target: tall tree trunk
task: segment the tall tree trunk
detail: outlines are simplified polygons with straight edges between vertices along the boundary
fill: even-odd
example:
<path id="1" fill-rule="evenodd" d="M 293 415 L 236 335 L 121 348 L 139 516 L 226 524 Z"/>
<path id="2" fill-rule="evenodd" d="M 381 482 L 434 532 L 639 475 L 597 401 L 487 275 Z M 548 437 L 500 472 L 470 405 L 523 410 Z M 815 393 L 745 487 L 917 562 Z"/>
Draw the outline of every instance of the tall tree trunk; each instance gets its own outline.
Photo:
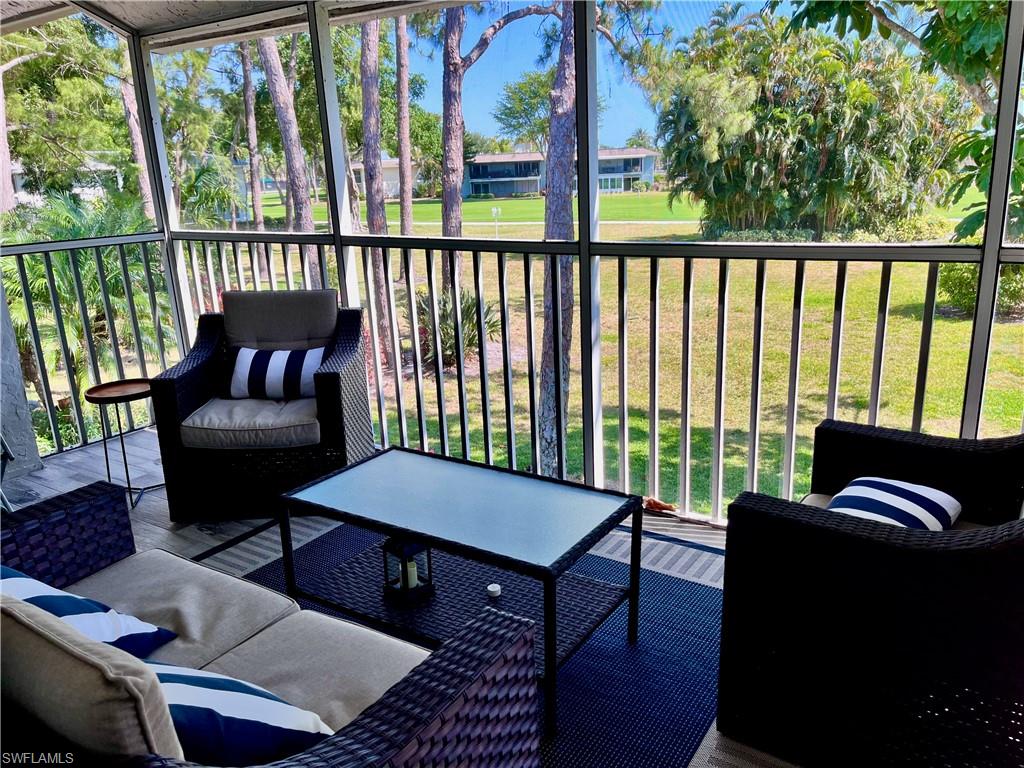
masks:
<path id="1" fill-rule="evenodd" d="M 315 204 L 320 202 L 319 187 L 319 175 L 318 171 L 319 161 L 319 155 L 314 147 L 313 155 L 309 160 L 309 170 L 311 182 L 313 200 Z"/>
<path id="2" fill-rule="evenodd" d="M 529 4 L 506 13 L 487 27 L 469 52 L 463 57 L 461 49 L 466 20 L 464 6 L 447 6 L 444 11 L 442 103 L 442 129 L 443 151 L 442 174 L 442 236 L 460 237 L 462 233 L 462 199 L 461 194 L 464 166 L 464 122 L 462 106 L 462 94 L 465 72 L 482 56 L 498 33 L 511 22 L 533 15 L 547 16 L 552 13 L 552 6 Z M 451 283 L 447 258 L 442 263 L 443 286 L 447 288 Z M 454 259 L 457 271 L 461 274 L 461 255 L 456 251 Z"/>
<path id="3" fill-rule="evenodd" d="M 31 383 L 34 392 L 39 403 L 45 404 L 46 400 L 38 365 L 31 345 L 27 343 L 24 344 L 18 343 L 18 350 L 21 368 L 24 378 Z"/>
<path id="4" fill-rule="evenodd" d="M 361 44 L 360 67 L 363 120 L 363 170 L 366 192 L 367 226 L 369 234 L 387 234 L 387 229 L 381 148 L 379 49 L 380 22 L 376 19 L 363 23 L 361 30 Z M 373 265 L 375 299 L 377 304 L 378 332 L 381 352 L 385 362 L 392 367 L 397 363 L 391 341 L 387 299 L 387 276 L 384 271 L 383 256 L 380 249 L 372 248 L 370 254 Z"/>
<path id="5" fill-rule="evenodd" d="M 126 120 L 133 159 L 138 171 L 138 181 L 144 214 L 155 223 L 156 219 L 152 191 L 144 147 L 144 142 L 133 85 L 131 79 L 131 66 L 127 46 L 124 46 L 122 60 L 123 76 L 119 78 L 120 93 Z"/>
<path id="6" fill-rule="evenodd" d="M 412 198 L 413 177 L 411 151 L 409 89 L 409 65 L 408 56 L 409 42 L 406 16 L 397 17 L 395 28 L 396 44 L 397 135 L 399 167 L 400 201 L 400 231 L 402 235 L 413 235 L 413 221 Z"/>
<path id="7" fill-rule="evenodd" d="M 257 45 L 267 81 L 267 86 L 275 111 L 281 133 L 288 178 L 289 195 L 292 200 L 294 229 L 304 232 L 313 232 L 312 208 L 301 143 L 294 106 L 293 93 L 289 91 L 276 43 L 273 38 L 259 38 Z M 313 284 L 318 286 L 320 273 L 318 257 L 314 246 L 304 246 L 304 253 L 308 263 Z"/>
<path id="8" fill-rule="evenodd" d="M 239 51 L 242 64 L 243 78 L 243 95 L 250 178 L 253 221 L 256 229 L 262 231 L 265 226 L 264 221 L 262 195 L 262 179 L 256 118 L 255 113 L 255 91 L 252 78 L 252 60 L 250 42 L 244 41 L 239 44 Z"/>
<path id="9" fill-rule="evenodd" d="M 462 188 L 464 165 L 464 122 L 462 106 L 462 93 L 464 74 L 461 46 L 465 25 L 465 10 L 463 6 L 448 6 L 444 12 L 442 104 L 442 139 L 443 151 L 442 174 L 442 235 L 448 237 L 462 237 Z M 444 290 L 449 290 L 452 278 L 448 259 L 442 259 L 442 284 Z M 456 270 L 461 273 L 461 254 L 455 253 Z"/>
<path id="10" fill-rule="evenodd" d="M 574 235 L 572 209 L 572 190 L 574 174 L 576 106 L 575 102 L 574 9 L 572 0 L 562 0 L 561 39 L 557 68 L 551 95 L 549 140 L 547 155 L 547 195 L 545 201 L 545 240 L 572 240 Z M 561 321 L 561 385 L 562 397 L 558 399 L 555 375 L 555 302 L 550 260 L 545 261 L 544 286 L 544 326 L 542 346 L 540 416 L 540 471 L 546 475 L 556 475 L 558 470 L 558 435 L 555 427 L 559 422 L 564 436 L 568 395 L 574 304 L 573 261 L 570 256 L 557 256 L 560 281 Z M 556 408 L 560 408 L 561 418 L 558 422 Z"/>
<path id="11" fill-rule="evenodd" d="M 6 120 L 6 108 L 2 73 L 0 73 L 0 213 L 7 212 L 15 207 L 14 189 L 12 175 L 12 163 L 8 135 L 8 128 Z"/>
<path id="12" fill-rule="evenodd" d="M 299 37 L 298 33 L 291 34 L 289 62 L 287 73 L 287 80 L 289 92 L 294 96 L 297 79 L 297 65 L 298 43 Z"/>

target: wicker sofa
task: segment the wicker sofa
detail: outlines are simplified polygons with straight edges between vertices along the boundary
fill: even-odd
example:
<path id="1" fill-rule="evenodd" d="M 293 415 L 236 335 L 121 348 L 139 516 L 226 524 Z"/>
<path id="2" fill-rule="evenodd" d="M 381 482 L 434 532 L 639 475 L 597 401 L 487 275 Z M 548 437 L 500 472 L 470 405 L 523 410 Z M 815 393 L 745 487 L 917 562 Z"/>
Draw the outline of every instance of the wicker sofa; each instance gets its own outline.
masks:
<path id="1" fill-rule="evenodd" d="M 986 440 L 957 440 L 826 420 L 816 430 L 810 500 L 821 504 L 858 476 L 881 476 L 938 487 L 961 501 L 960 528 L 942 532 L 910 530 L 753 493 L 742 493 L 729 508 L 717 725 L 723 735 L 805 766 L 878 766 L 889 765 L 1024 766 L 1024 520 L 1019 519 L 1024 498 L 1024 436 Z"/>
<path id="2" fill-rule="evenodd" d="M 0 538 L 4 563 L 59 588 L 96 599 L 179 632 L 179 637 L 153 655 L 155 660 L 199 666 L 200 657 L 218 657 L 202 668 L 243 677 L 229 667 L 242 661 L 253 674 L 270 674 L 262 669 L 277 667 L 277 672 L 261 680 L 248 677 L 300 705 L 338 697 L 332 686 L 348 686 L 376 699 L 329 737 L 307 752 L 271 764 L 277 768 L 305 766 L 429 766 L 433 765 L 538 766 L 539 734 L 532 623 L 497 611 L 488 610 L 433 654 L 363 627 L 299 608 L 286 596 L 225 574 L 157 550 L 136 553 L 122 487 L 97 483 L 5 516 Z M 46 683 L 57 673 L 32 669 L 23 649 L 14 646 L 18 633 L 4 596 L 2 728 L 5 752 L 72 753 L 75 765 L 191 766 L 168 755 L 136 754 L 118 759 L 92 752 L 68 740 L 59 709 L 68 693 Z M 165 581 L 193 596 L 192 605 L 168 609 Z M 11 695 L 25 692 L 25 676 L 42 691 L 16 700 Z M 385 682 L 380 675 L 396 677 L 387 690 L 373 692 Z M 138 599 L 138 592 L 159 592 L 149 601 Z M 328 725 L 339 713 L 326 703 Z M 366 684 L 352 675 L 376 675 Z M 309 681 L 302 689 L 295 688 L 297 679 Z M 40 696 L 50 705 L 39 707 Z"/>
<path id="3" fill-rule="evenodd" d="M 281 493 L 371 454 L 375 449 L 369 409 L 360 311 L 338 309 L 334 290 L 274 292 L 228 291 L 222 294 L 224 313 L 201 315 L 194 346 L 181 362 L 152 379 L 152 397 L 171 520 L 187 522 L 274 516 L 270 507 Z M 314 375 L 315 397 L 284 402 L 227 399 L 229 349 L 238 345 L 265 350 L 326 348 L 322 364 Z"/>

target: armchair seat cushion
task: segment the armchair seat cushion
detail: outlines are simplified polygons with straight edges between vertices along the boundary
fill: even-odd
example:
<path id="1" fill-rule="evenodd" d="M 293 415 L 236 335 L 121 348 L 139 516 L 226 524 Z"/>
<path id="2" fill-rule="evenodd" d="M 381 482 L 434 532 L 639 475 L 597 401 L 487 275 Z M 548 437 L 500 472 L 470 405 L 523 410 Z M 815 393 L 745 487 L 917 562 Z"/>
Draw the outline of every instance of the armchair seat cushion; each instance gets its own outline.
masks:
<path id="1" fill-rule="evenodd" d="M 329 617 L 313 611 L 302 610 L 273 625 L 205 667 L 204 671 L 214 672 L 238 678 L 262 687 L 295 706 L 315 712 L 333 729 L 338 730 L 353 720 L 428 656 L 429 652 L 417 646 L 353 623 Z"/>
<path id="2" fill-rule="evenodd" d="M 295 601 L 279 593 L 162 550 L 155 549 L 138 553 L 68 587 L 69 592 L 103 602 L 121 611 L 130 612 L 141 619 L 172 630 L 179 636 L 157 650 L 150 658 L 155 661 L 196 668 L 202 667 L 281 619 L 299 610 Z"/>
<path id="3" fill-rule="evenodd" d="M 224 449 L 280 448 L 315 445 L 320 442 L 320 427 L 317 417 L 316 398 L 303 398 L 287 401 L 256 399 L 232 399 L 212 398 L 181 423 L 180 430 L 182 445 L 193 448 Z"/>

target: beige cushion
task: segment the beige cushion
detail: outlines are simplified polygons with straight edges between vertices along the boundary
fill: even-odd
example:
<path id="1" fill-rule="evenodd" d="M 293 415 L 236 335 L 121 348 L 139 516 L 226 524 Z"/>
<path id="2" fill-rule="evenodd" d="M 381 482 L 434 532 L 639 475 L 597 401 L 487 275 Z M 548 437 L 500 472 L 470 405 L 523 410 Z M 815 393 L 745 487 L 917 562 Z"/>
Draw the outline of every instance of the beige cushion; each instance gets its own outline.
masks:
<path id="1" fill-rule="evenodd" d="M 337 293 L 332 290 L 296 290 L 267 292 L 247 291 L 227 291 L 222 294 L 226 340 L 229 346 L 242 346 L 258 349 L 305 349 L 326 346 L 333 336 L 337 321 L 338 312 Z"/>
<path id="2" fill-rule="evenodd" d="M 253 399 L 228 399 L 212 398 L 182 422 L 180 430 L 182 442 L 186 447 L 226 449 L 293 447 L 318 444 L 321 438 L 315 398 L 305 398 L 288 401 Z"/>
<path id="3" fill-rule="evenodd" d="M 198 668 L 212 661 L 262 630 L 298 610 L 297 603 L 284 595 L 162 550 L 155 549 L 135 554 L 67 588 L 69 592 L 103 602 L 120 611 L 130 613 L 143 620 L 177 632 L 178 638 L 158 649 L 151 657 L 157 661 Z"/>
<path id="4" fill-rule="evenodd" d="M 115 647 L 89 639 L 58 618 L 32 605 L 8 596 L 0 596 L 0 643 L 2 650 L 0 669 L 4 698 L 18 705 L 58 734 L 87 749 L 103 754 L 132 755 L 156 754 L 182 759 L 182 749 L 174 730 L 168 706 L 154 672 L 140 660 Z"/>
<path id="5" fill-rule="evenodd" d="M 338 730 L 350 722 L 429 655 L 424 649 L 353 623 L 332 618 L 316 612 L 303 610 L 275 624 L 207 666 L 206 670 L 228 675 L 266 688 L 293 705 L 316 712 L 331 728 Z"/>
<path id="6" fill-rule="evenodd" d="M 811 493 L 803 497 L 800 501 L 800 503 L 824 509 L 827 507 L 833 497 L 827 494 Z"/>

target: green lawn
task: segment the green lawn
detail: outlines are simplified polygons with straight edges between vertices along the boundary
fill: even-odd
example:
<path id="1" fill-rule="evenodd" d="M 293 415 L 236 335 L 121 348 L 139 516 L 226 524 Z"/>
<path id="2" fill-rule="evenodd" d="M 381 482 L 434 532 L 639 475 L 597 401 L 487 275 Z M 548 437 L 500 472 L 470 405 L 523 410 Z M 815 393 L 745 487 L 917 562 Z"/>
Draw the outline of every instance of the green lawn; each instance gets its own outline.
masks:
<path id="1" fill-rule="evenodd" d="M 664 260 L 661 271 L 658 389 L 660 485 L 649 486 L 650 368 L 649 264 L 643 259 L 629 259 L 627 362 L 630 488 L 674 501 L 679 498 L 682 262 Z M 775 495 L 780 493 L 790 354 L 793 262 L 769 262 L 766 296 L 760 422 L 759 489 Z M 801 495 L 809 486 L 813 428 L 825 416 L 836 265 L 812 262 L 807 266 L 799 376 L 794 494 Z M 705 514 L 710 508 L 718 263 L 708 260 L 695 265 L 690 408 L 692 511 Z M 734 261 L 731 268 L 726 353 L 725 459 L 724 488 L 727 501 L 744 489 L 749 423 L 755 264 Z M 917 370 L 926 264 L 897 264 L 893 271 L 881 394 L 880 425 L 910 428 Z M 878 264 L 851 264 L 849 270 L 837 417 L 866 422 L 880 270 Z M 942 310 L 935 320 L 924 408 L 924 429 L 930 433 L 955 435 L 959 422 L 972 322 Z M 994 334 L 982 429 L 984 435 L 1017 433 L 1024 408 L 1024 323 L 999 322 Z M 617 280 L 614 260 L 605 259 L 602 274 L 602 394 L 604 406 L 606 481 L 614 487 L 619 479 L 619 424 Z M 517 463 L 521 468 L 531 465 L 522 262 L 511 259 L 509 275 Z M 506 461 L 503 383 L 499 342 L 489 344 L 489 412 L 492 418 L 494 455 L 499 464 Z M 582 476 L 582 420 L 578 347 L 573 348 L 567 451 L 570 476 Z M 471 458 L 484 459 L 482 387 L 472 349 L 466 372 Z M 406 364 L 403 392 L 411 443 L 418 443 L 415 390 L 411 374 L 411 344 L 403 283 L 395 283 Z M 452 453 L 460 453 L 460 432 L 455 371 L 445 375 L 448 435 Z M 427 370 L 424 393 L 430 444 L 436 448 L 439 435 L 435 382 Z M 397 440 L 398 420 L 392 372 L 384 371 L 390 440 Z M 484 256 L 484 291 L 488 301 L 497 298 L 494 258 Z M 536 299 L 538 361 L 541 324 L 540 295 Z M 417 256 L 416 279 L 423 283 L 424 262 Z M 534 279 L 539 282 L 541 266 L 535 262 Z M 471 269 L 467 261 L 465 279 L 469 285 Z"/>
<path id="2" fill-rule="evenodd" d="M 600 196 L 601 218 L 611 221 L 695 221 L 700 219 L 700 208 L 687 201 L 679 201 L 670 209 L 667 203 L 667 193 L 628 193 Z M 492 207 L 501 207 L 500 221 L 542 223 L 544 219 L 544 198 L 503 198 L 490 200 L 463 200 L 463 222 L 493 224 Z M 439 199 L 414 200 L 413 207 L 414 223 L 441 223 L 441 204 Z M 268 217 L 284 217 L 284 207 L 277 193 L 264 192 L 264 214 Z M 314 222 L 327 222 L 326 202 L 314 203 Z M 400 216 L 398 203 L 393 201 L 386 203 L 388 222 L 397 222 Z M 361 212 L 365 218 L 365 203 Z"/>
<path id="3" fill-rule="evenodd" d="M 602 238 L 612 240 L 654 240 L 667 241 L 692 239 L 697 235 L 702 206 L 682 199 L 669 208 L 667 192 L 603 194 L 600 198 L 600 216 L 602 223 Z M 493 237 L 495 232 L 492 208 L 501 208 L 498 233 L 504 238 L 543 239 L 544 198 L 503 198 L 490 200 L 463 200 L 464 234 L 469 237 Z M 413 202 L 413 215 L 416 234 L 432 236 L 440 235 L 441 203 L 436 199 L 420 199 Z M 960 203 L 949 208 L 932 208 L 930 212 L 952 221 L 960 219 L 972 204 L 982 199 L 980 191 L 972 190 Z M 269 218 L 282 218 L 285 212 L 277 193 L 264 193 L 264 214 Z M 317 202 L 313 208 L 314 221 L 318 229 L 326 229 L 328 217 L 326 202 Z M 387 217 L 394 231 L 400 216 L 398 203 L 394 201 L 386 203 Z M 365 203 L 361 213 L 365 221 Z"/>

